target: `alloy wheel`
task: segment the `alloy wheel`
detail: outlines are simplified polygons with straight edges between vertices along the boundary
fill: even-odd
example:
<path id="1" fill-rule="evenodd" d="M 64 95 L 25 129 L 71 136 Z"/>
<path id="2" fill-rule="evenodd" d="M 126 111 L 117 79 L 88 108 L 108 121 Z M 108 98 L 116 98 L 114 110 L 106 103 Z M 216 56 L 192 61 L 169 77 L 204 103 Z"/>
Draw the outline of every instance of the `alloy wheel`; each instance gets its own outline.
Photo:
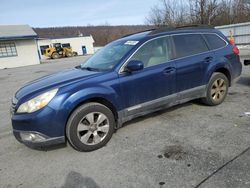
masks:
<path id="1" fill-rule="evenodd" d="M 224 80 L 220 78 L 216 80 L 215 80 L 213 84 L 212 83 L 211 96 L 214 101 L 219 101 L 223 99 L 226 93 L 226 91 L 227 89 L 225 80 Z"/>
<path id="2" fill-rule="evenodd" d="M 78 137 L 83 144 L 90 145 L 95 145 L 101 142 L 107 135 L 109 131 L 110 126 L 109 125 L 109 121 L 107 117 L 107 116 L 102 113 L 98 112 L 93 112 L 88 114 L 78 123 L 77 129 Z"/>

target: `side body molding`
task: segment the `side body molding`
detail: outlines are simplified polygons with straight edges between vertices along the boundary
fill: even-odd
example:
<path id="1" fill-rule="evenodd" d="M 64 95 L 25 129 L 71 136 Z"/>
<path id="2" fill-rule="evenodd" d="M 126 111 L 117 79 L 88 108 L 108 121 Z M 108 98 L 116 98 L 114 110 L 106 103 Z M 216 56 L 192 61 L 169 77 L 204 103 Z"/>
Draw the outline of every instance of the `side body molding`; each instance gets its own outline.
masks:
<path id="1" fill-rule="evenodd" d="M 137 117 L 141 116 L 160 110 L 190 101 L 196 99 L 201 98 L 206 96 L 206 89 L 207 85 L 203 85 L 187 90 L 174 94 L 151 101 L 136 105 L 125 109 L 118 112 L 119 117 L 121 118 L 118 126 L 120 126 L 125 122 L 133 119 Z"/>

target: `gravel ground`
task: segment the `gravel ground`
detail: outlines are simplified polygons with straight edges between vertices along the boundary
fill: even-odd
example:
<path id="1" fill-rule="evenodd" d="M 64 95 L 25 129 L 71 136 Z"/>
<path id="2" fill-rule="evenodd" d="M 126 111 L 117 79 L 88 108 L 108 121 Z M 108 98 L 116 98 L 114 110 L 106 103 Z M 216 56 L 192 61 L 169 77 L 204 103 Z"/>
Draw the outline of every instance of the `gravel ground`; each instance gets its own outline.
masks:
<path id="1" fill-rule="evenodd" d="M 85 57 L 75 57 L 53 61 L 44 64 L 33 66 L 12 69 L 0 70 L 0 144 L 0 187 L 21 187 L 25 188 L 34 187 L 63 187 L 106 188 L 129 187 L 143 188 L 148 187 L 169 188 L 182 187 L 218 187 L 223 188 L 250 187 L 250 117 L 241 114 L 245 112 L 250 112 L 250 67 L 244 67 L 241 79 L 229 90 L 229 94 L 224 103 L 215 107 L 208 107 L 195 102 L 191 102 L 145 116 L 126 123 L 124 127 L 118 130 L 107 145 L 99 150 L 87 153 L 81 153 L 74 150 L 69 146 L 63 146 L 41 150 L 30 149 L 16 141 L 11 132 L 11 127 L 9 113 L 10 100 L 16 90 L 25 83 L 39 77 L 61 70 L 75 66 L 84 61 Z"/>

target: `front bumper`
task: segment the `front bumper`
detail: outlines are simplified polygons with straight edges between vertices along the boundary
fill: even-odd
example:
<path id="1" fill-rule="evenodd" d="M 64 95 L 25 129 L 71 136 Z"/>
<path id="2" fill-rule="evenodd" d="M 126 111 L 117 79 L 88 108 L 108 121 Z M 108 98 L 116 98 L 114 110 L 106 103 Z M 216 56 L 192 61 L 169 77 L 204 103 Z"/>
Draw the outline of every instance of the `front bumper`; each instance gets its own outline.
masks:
<path id="1" fill-rule="evenodd" d="M 53 145 L 65 142 L 65 121 L 60 112 L 48 106 L 38 111 L 33 113 L 17 114 L 14 113 L 11 118 L 12 122 L 13 132 L 14 135 L 18 141 L 27 145 L 34 146 L 46 146 Z"/>
<path id="2" fill-rule="evenodd" d="M 65 143 L 65 138 L 64 136 L 58 137 L 50 138 L 46 136 L 41 134 L 42 133 L 35 132 L 21 131 L 13 130 L 13 133 L 15 137 L 19 142 L 24 144 L 28 146 L 34 147 L 38 147 L 47 146 L 55 145 L 63 143 Z"/>

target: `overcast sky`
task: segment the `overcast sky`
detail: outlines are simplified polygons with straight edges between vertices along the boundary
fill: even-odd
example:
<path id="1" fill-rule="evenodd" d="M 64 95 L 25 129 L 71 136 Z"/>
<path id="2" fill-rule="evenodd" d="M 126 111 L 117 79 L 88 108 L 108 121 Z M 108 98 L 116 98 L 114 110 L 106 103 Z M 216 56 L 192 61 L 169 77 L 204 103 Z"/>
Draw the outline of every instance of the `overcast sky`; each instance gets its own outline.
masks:
<path id="1" fill-rule="evenodd" d="M 148 14 L 151 7 L 159 3 L 159 0 L 59 0 L 55 1 L 51 0 L 0 0 L 0 25 L 21 24 L 28 24 L 33 27 L 67 26 L 97 25 L 101 25 L 107 23 L 111 25 L 128 25 L 133 24 L 133 25 L 145 23 L 145 18 Z"/>

